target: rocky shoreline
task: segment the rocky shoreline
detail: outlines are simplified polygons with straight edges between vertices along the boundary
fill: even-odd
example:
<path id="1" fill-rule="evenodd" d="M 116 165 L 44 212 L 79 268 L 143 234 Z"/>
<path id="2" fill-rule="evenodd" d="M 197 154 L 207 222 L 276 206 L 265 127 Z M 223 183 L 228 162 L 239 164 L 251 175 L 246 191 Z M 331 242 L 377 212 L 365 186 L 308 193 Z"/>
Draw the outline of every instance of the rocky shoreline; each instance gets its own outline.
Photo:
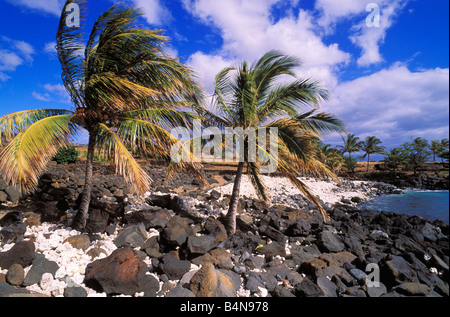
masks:
<path id="1" fill-rule="evenodd" d="M 445 176 L 433 174 L 427 174 L 423 173 L 416 175 L 408 175 L 405 173 L 381 172 L 376 172 L 372 173 L 367 173 L 363 176 L 365 180 L 375 181 L 390 184 L 403 189 L 407 188 L 411 188 L 427 190 L 449 190 L 450 184 L 449 175 Z M 358 176 L 352 176 L 356 178 Z"/>
<path id="2" fill-rule="evenodd" d="M 95 195 L 86 232 L 78 232 L 68 227 L 77 207 L 77 201 L 83 185 L 83 169 L 82 164 L 68 167 L 52 166 L 42 178 L 39 189 L 35 195 L 12 201 L 15 190 L 3 188 L 7 198 L 0 211 L 0 297 L 40 296 L 91 297 L 123 296 L 150 297 L 362 297 L 412 296 L 448 297 L 449 225 L 439 221 L 431 222 L 420 217 L 358 209 L 356 205 L 376 195 L 402 192 L 394 186 L 375 182 L 347 181 L 337 184 L 327 181 L 304 180 L 321 198 L 332 220 L 330 224 L 324 224 L 319 211 L 291 188 L 282 178 L 267 180 L 274 204 L 266 210 L 244 183 L 237 221 L 238 228 L 236 236 L 228 238 L 220 220 L 228 205 L 232 175 L 206 175 L 211 187 L 202 186 L 188 175 L 181 174 L 170 180 L 165 179 L 163 168 L 153 168 L 150 172 L 154 180 L 152 190 L 143 197 L 136 197 L 126 187 L 120 177 L 112 175 L 107 166 L 96 165 L 94 188 Z M 378 272 L 380 285 L 374 286 L 366 283 L 376 277 Z"/>

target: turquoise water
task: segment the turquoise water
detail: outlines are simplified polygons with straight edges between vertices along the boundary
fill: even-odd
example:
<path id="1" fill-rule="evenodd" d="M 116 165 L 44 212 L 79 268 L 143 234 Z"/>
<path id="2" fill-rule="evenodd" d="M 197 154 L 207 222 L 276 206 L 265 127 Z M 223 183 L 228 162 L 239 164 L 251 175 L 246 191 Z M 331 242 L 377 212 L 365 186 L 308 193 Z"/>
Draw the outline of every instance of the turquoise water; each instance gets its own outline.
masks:
<path id="1" fill-rule="evenodd" d="M 385 195 L 377 197 L 361 205 L 361 208 L 406 214 L 411 216 L 416 215 L 433 221 L 437 219 L 449 223 L 449 191 L 438 191 L 416 190 L 405 190 L 403 195 Z"/>

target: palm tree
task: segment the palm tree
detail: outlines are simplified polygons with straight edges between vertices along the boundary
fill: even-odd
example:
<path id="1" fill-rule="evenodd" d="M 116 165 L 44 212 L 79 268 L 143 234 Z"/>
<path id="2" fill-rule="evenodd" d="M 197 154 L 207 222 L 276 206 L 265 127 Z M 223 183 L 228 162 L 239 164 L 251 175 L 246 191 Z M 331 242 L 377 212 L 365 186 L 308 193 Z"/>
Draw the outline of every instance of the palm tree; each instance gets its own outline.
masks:
<path id="1" fill-rule="evenodd" d="M 343 154 L 348 153 L 349 153 L 349 158 L 351 158 L 351 153 L 358 152 L 362 147 L 362 141 L 360 141 L 359 137 L 357 137 L 353 134 L 349 133 L 346 138 L 342 137 L 342 141 L 344 142 L 344 146 L 339 145 L 338 147 L 341 149 Z"/>
<path id="2" fill-rule="evenodd" d="M 71 27 L 65 23 L 69 13 L 63 10 L 56 37 L 57 43 L 57 54 L 62 67 L 62 79 L 74 105 L 74 110 L 39 109 L 14 113 L 0 118 L 0 130 L 8 137 L 14 137 L 1 153 L 0 170 L 6 181 L 18 186 L 26 193 L 34 190 L 37 186 L 39 178 L 59 147 L 67 145 L 70 137 L 82 129 L 88 130 L 89 138 L 86 166 L 85 185 L 80 206 L 71 227 L 83 230 L 87 221 L 92 188 L 94 151 L 98 148 L 115 164 L 117 173 L 122 175 L 131 188 L 141 194 L 148 191 L 151 179 L 126 148 L 137 149 L 168 156 L 170 152 L 170 147 L 176 140 L 168 131 L 172 126 L 189 125 L 190 112 L 182 109 L 201 103 L 202 93 L 195 81 L 192 72 L 178 61 L 166 55 L 163 49 L 168 38 L 161 36 L 160 31 L 137 28 L 135 24 L 137 18 L 142 15 L 139 10 L 114 5 L 97 18 L 86 44 L 83 43 L 81 28 Z M 74 2 L 80 7 L 81 21 L 85 19 L 86 5 L 83 0 L 68 0 L 65 7 Z"/>
<path id="3" fill-rule="evenodd" d="M 383 142 L 374 136 L 370 136 L 365 138 L 365 140 L 362 144 L 362 149 L 365 153 L 363 157 L 364 159 L 367 155 L 367 172 L 369 171 L 370 157 L 371 154 L 385 154 L 387 149 L 383 146 L 378 146 Z"/>
<path id="4" fill-rule="evenodd" d="M 342 132 L 344 125 L 342 121 L 330 114 L 317 111 L 319 103 L 328 97 L 327 91 L 319 87 L 318 83 L 307 79 L 297 79 L 292 71 L 301 64 L 296 58 L 284 55 L 275 51 L 269 51 L 259 61 L 251 66 L 245 61 L 238 67 L 225 68 L 216 77 L 213 103 L 215 111 L 204 113 L 211 124 L 221 128 L 227 127 L 231 128 L 254 129 L 260 153 L 264 156 L 274 158 L 277 154 L 260 147 L 259 130 L 273 128 L 278 128 L 278 138 L 276 138 L 278 156 L 277 160 L 279 169 L 308 199 L 316 204 L 326 221 L 328 217 L 317 199 L 303 182 L 296 177 L 303 173 L 309 172 L 315 175 L 327 175 L 336 177 L 316 157 L 316 143 L 323 132 Z M 249 159 L 248 150 L 252 146 L 250 138 L 246 135 L 244 141 L 244 154 L 238 165 L 228 212 L 223 221 L 229 235 L 234 235 L 236 228 L 236 216 L 239 199 L 241 181 L 245 166 L 254 187 L 259 197 L 264 203 L 268 204 L 270 199 L 259 169 L 263 164 L 260 156 L 254 160 Z M 280 84 L 276 81 L 284 74 L 295 78 L 293 82 L 286 84 Z"/>
<path id="5" fill-rule="evenodd" d="M 440 150 L 438 154 L 437 154 L 441 159 L 441 163 L 443 163 L 443 160 L 446 159 L 448 160 L 449 156 L 449 139 L 445 138 L 440 141 Z"/>
<path id="6" fill-rule="evenodd" d="M 430 149 L 432 153 L 433 157 L 433 162 L 436 162 L 436 156 L 442 149 L 442 145 L 440 141 L 436 140 L 432 140 Z"/>
<path id="7" fill-rule="evenodd" d="M 342 155 L 342 152 L 335 148 L 332 148 L 330 144 L 324 144 L 320 142 L 319 142 L 317 146 L 318 146 L 318 159 L 328 167 L 334 173 L 340 169 L 344 163 L 344 159 Z"/>

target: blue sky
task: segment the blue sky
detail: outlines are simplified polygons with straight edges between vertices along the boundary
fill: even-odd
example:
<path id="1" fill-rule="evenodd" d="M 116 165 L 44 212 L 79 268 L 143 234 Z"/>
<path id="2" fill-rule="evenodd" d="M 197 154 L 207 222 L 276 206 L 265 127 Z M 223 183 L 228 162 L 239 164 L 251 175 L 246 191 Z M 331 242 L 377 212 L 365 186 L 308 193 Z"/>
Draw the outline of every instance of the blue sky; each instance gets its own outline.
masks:
<path id="1" fill-rule="evenodd" d="M 295 71 L 299 77 L 311 77 L 320 81 L 330 91 L 331 100 L 323 104 L 322 108 L 337 115 L 345 121 L 349 131 L 363 138 L 372 135 L 378 136 L 389 149 L 419 136 L 429 140 L 449 137 L 449 2 L 444 0 L 257 0 L 124 0 L 123 3 L 143 8 L 144 15 L 140 22 L 144 27 L 162 29 L 171 40 L 168 50 L 171 55 L 178 57 L 196 71 L 206 92 L 211 95 L 214 76 L 224 67 L 236 64 L 243 60 L 255 61 L 268 50 L 275 49 L 300 58 L 304 65 Z M 65 1 L 59 0 L 0 0 L 0 116 L 16 111 L 38 108 L 73 108 L 62 84 L 60 65 L 54 54 L 55 36 L 60 14 Z M 113 0 L 88 0 L 89 13 L 86 29 L 88 33 L 96 17 L 117 1 Z M 366 23 L 367 13 L 366 5 L 374 2 L 380 9 L 380 27 L 369 27 Z M 325 142 L 339 145 L 340 136 L 329 136 Z M 80 143 L 87 142 L 82 134 Z"/>

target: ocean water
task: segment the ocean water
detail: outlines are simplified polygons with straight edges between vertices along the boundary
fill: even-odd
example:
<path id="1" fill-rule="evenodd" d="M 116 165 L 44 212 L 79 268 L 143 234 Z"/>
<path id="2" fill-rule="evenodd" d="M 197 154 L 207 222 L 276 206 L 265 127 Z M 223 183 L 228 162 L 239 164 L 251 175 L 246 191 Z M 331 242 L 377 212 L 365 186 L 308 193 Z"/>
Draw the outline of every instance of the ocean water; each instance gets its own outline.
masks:
<path id="1" fill-rule="evenodd" d="M 449 223 L 449 191 L 434 191 L 409 189 L 404 191 L 404 194 L 396 195 L 383 195 L 375 198 L 361 205 L 360 208 L 364 208 L 372 210 L 376 210 L 399 213 L 409 215 L 411 216 L 416 215 L 432 221 L 439 220 Z"/>

